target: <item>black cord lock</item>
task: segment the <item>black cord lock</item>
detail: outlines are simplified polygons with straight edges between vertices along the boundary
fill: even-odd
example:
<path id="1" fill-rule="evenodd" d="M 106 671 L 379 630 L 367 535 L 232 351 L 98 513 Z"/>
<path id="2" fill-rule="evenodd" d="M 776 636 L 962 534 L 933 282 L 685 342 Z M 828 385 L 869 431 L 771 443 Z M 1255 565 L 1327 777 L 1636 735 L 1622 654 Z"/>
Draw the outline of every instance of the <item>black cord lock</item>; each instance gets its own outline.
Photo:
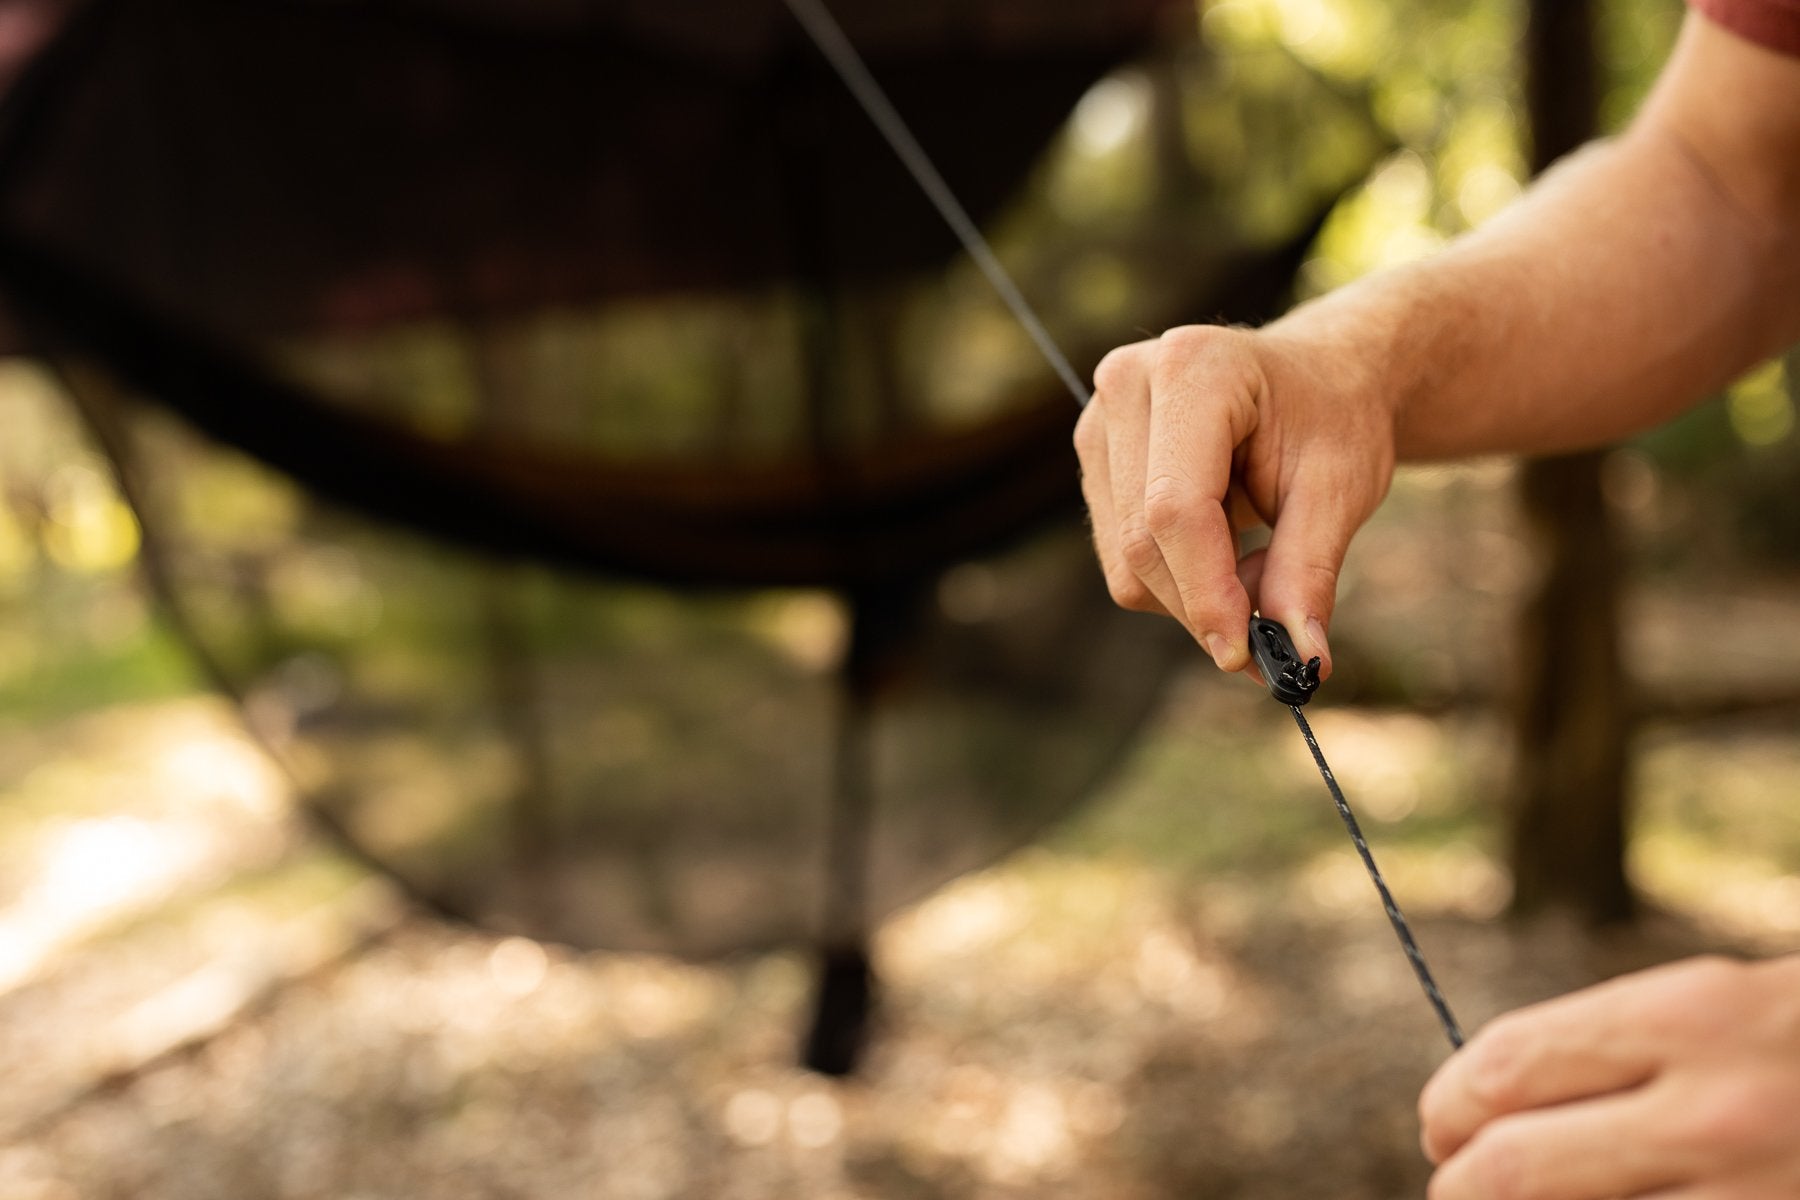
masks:
<path id="1" fill-rule="evenodd" d="M 1315 657 L 1303 663 L 1286 629 L 1279 622 L 1259 616 L 1250 619 L 1249 642 L 1254 662 L 1274 697 L 1286 705 L 1301 706 L 1306 704 L 1320 685 L 1321 658 Z"/>

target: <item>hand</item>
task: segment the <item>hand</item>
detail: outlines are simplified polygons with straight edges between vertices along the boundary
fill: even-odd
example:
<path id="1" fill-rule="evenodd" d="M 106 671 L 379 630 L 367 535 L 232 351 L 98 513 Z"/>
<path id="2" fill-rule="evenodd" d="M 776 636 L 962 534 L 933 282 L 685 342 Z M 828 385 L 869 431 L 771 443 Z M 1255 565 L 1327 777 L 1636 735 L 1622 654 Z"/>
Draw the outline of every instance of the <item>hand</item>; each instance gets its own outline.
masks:
<path id="1" fill-rule="evenodd" d="M 1226 671 L 1248 666 L 1247 624 L 1253 609 L 1285 624 L 1302 654 L 1330 660 L 1327 639 L 1339 572 L 1351 537 L 1385 496 L 1394 464 L 1394 414 L 1377 390 L 1359 386 L 1354 352 L 1341 345 L 1284 336 L 1280 324 L 1262 332 L 1192 325 L 1110 352 L 1095 370 L 1096 391 L 1074 434 L 1098 552 L 1112 598 L 1124 608 L 1175 616 Z M 1273 529 L 1268 547 L 1238 559 L 1238 534 L 1265 523 Z"/>
<path id="2" fill-rule="evenodd" d="M 1439 1167 L 1429 1189 L 1430 1200 L 1584 1200 L 1653 1196 L 1660 1200 L 1769 1200 L 1800 1195 L 1800 957 L 1747 964 L 1717 958 L 1697 959 L 1626 977 L 1504 1016 L 1491 1024 L 1441 1068 L 1420 1097 L 1424 1150 Z"/>

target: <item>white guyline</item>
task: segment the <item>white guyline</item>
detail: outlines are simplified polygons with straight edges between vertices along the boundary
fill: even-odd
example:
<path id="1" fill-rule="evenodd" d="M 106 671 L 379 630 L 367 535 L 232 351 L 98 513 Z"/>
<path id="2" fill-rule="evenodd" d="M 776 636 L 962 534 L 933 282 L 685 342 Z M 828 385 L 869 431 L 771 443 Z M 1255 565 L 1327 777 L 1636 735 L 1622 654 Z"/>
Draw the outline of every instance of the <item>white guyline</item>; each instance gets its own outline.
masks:
<path id="1" fill-rule="evenodd" d="M 822 0 L 784 0 L 785 4 L 848 88 L 973 260 L 1078 403 L 1085 407 L 1091 395 L 975 224 L 933 164 Z"/>

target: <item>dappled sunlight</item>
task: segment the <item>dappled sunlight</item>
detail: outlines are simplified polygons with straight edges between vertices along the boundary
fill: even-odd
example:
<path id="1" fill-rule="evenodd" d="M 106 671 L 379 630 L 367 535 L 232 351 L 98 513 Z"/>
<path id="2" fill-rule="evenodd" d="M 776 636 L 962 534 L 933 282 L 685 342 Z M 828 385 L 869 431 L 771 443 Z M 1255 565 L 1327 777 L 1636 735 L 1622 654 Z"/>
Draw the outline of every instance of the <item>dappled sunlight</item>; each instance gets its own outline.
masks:
<path id="1" fill-rule="evenodd" d="M 28 983 L 56 951 L 105 926 L 111 919 L 134 908 L 147 907 L 166 897 L 175 885 L 204 861 L 208 847 L 204 834 L 178 830 L 125 816 L 77 822 L 45 833 L 37 849 L 35 867 L 21 893 L 0 911 L 0 993 Z"/>
<path id="2" fill-rule="evenodd" d="M 216 701 L 183 700 L 107 711 L 42 730 L 35 745 L 10 747 L 0 829 L 7 885 L 0 916 L 0 1060 L 14 1082 L 0 1101 L 0 1139 L 77 1101 L 99 1082 L 227 1027 L 279 982 L 312 971 L 397 915 L 389 888 L 350 876 L 296 847 L 287 795 L 276 774 Z"/>
<path id="3" fill-rule="evenodd" d="M 161 789 L 172 806 L 206 810 L 233 805 L 252 815 L 271 816 L 286 812 L 292 804 L 285 785 L 268 757 L 228 729 L 203 727 L 167 738 L 155 763 Z"/>
<path id="4" fill-rule="evenodd" d="M 136 557 L 142 537 L 135 518 L 111 484 L 95 467 L 77 463 L 57 471 L 47 483 L 47 521 L 43 533 L 43 546 L 54 564 L 69 571 L 90 574 L 115 571 L 130 564 Z"/>
<path id="5" fill-rule="evenodd" d="M 1795 429 L 1794 407 L 1784 363 L 1778 359 L 1764 364 L 1732 385 L 1727 394 L 1727 409 L 1732 429 L 1747 446 L 1756 447 L 1772 446 L 1786 439 Z"/>
<path id="6" fill-rule="evenodd" d="M 805 588 L 689 597 L 611 578 L 573 583 L 548 566 L 480 563 L 316 501 L 294 483 L 159 416 L 130 424 L 169 519 L 139 524 L 48 373 L 0 360 L 0 1074 L 0 1198 L 24 1200 L 522 1196 L 590 1200 L 1164 1200 L 1393 1200 L 1425 1190 L 1413 1104 L 1445 1046 L 1290 716 L 1251 681 L 1219 675 L 1191 645 L 1160 714 L 1118 735 L 1121 761 L 1089 797 L 1065 753 L 1116 712 L 1111 685 L 1155 674 L 1100 654 L 1093 677 L 1050 678 L 1070 635 L 1016 648 L 987 627 L 1049 611 L 1031 572 L 986 558 L 919 575 L 903 604 Z M 1678 913 L 1599 935 L 1572 921 L 1504 924 L 1513 625 L 1541 558 L 1513 508 L 1513 465 L 1407 468 L 1349 554 L 1332 623 L 1334 675 L 1308 716 L 1450 1001 L 1467 1025 L 1628 968 L 1707 948 L 1790 950 L 1800 935 L 1800 756 L 1791 722 L 1727 704 L 1800 672 L 1793 579 L 1740 546 L 1706 559 L 1731 523 L 1779 532 L 1791 504 L 1797 372 L 1774 363 L 1739 381 L 1699 426 L 1612 452 L 1602 486 L 1646 564 L 1622 631 L 1643 702 L 1632 873 L 1654 907 Z M 1303 292 L 1418 259 L 1504 210 L 1524 188 L 1513 7 L 1350 0 L 1212 0 L 1177 12 L 1178 37 L 1091 84 L 1016 202 L 980 206 L 999 253 L 1084 373 L 1114 340 L 1221 313 L 1211 287 L 1253 268 L 1272 297 L 1304 257 Z M 880 474 L 890 445 L 973 433 L 1035 401 L 1043 363 L 962 257 L 819 299 L 782 283 L 728 295 L 685 288 L 463 326 L 440 316 L 269 351 L 269 360 L 378 421 L 400 420 L 434 452 L 523 448 L 736 475 L 852 462 Z M 879 992 L 859 1072 L 831 1080 L 796 1066 L 813 1007 L 825 801 L 857 765 L 833 737 L 851 642 L 868 651 L 870 704 L 903 714 L 874 728 L 870 912 L 919 897 L 866 932 Z M 479 898 L 476 864 L 530 890 L 555 863 L 588 944 L 676 947 L 705 961 L 553 945 L 529 905 L 478 929 L 437 920 L 305 822 L 288 779 L 195 680 L 134 576 L 164 534 L 186 613 L 248 696 L 244 716 L 367 849 L 442 858 L 441 895 Z M 1674 0 L 1644 18 L 1608 17 L 1609 111 L 1644 82 L 1680 16 Z M 1004 777 L 1021 813 L 976 811 L 973 783 L 910 766 L 952 748 L 972 778 Z M 1709 508 L 1707 470 L 1766 483 L 1765 508 Z M 930 645 L 909 660 L 886 644 L 884 605 L 931 621 Z M 957 705 L 909 708 L 928 654 L 950 662 Z M 918 885 L 883 878 L 907 838 L 951 865 Z M 995 722 L 986 698 L 1019 659 L 1018 717 Z M 827 335 L 837 358 L 814 374 L 799 347 Z M 1023 813 L 1067 783 L 1067 819 Z M 601 796 L 600 820 L 536 826 Z M 1095 583 L 1072 525 L 1074 578 Z M 875 578 L 886 547 L 856 544 Z M 1100 695 L 1085 723 L 1063 703 Z M 858 398 L 822 414 L 806 396 Z"/>
<path id="7" fill-rule="evenodd" d="M 234 871 L 264 860 L 284 838 L 279 822 L 287 807 L 271 765 L 240 737 L 222 730 L 217 710 L 192 704 L 151 714 L 140 724 L 116 720 L 128 733 L 124 755 L 147 768 L 110 776 L 74 759 L 42 766 L 13 789 L 14 804 L 38 801 L 41 788 L 53 794 L 78 791 L 96 815 L 73 819 L 51 816 L 36 827 L 16 830 L 6 845 L 7 875 L 14 882 L 0 910 L 0 994 L 24 986 L 52 965 L 56 954 L 122 921 L 154 910 L 178 893 L 212 885 Z M 113 796 L 95 796 L 96 786 L 117 789 Z"/>
<path id="8" fill-rule="evenodd" d="M 1789 723 L 1713 732 L 1660 731 L 1645 748 L 1640 769 L 1643 816 L 1629 856 L 1634 878 L 1657 901 L 1680 911 L 1696 914 L 1739 937 L 1771 949 L 1792 949 L 1800 938 L 1800 812 L 1788 799 L 1800 792 L 1800 746 Z"/>
<path id="9" fill-rule="evenodd" d="M 1121 148 L 1140 131 L 1149 114 L 1151 98 L 1147 81 L 1137 74 L 1123 73 L 1105 79 L 1088 91 L 1078 103 L 1070 117 L 1070 131 L 1075 152 L 1094 157 L 1103 157 Z"/>
<path id="10" fill-rule="evenodd" d="M 1226 44 L 1254 44 L 1274 39 L 1315 67 L 1348 78 L 1368 72 L 1383 54 L 1391 51 L 1390 6 L 1357 0 L 1211 0 L 1202 6 L 1204 32 Z"/>
<path id="11" fill-rule="evenodd" d="M 1376 859 L 1403 910 L 1453 914 L 1479 920 L 1498 918 L 1510 893 L 1510 884 L 1504 868 L 1490 856 L 1463 842 L 1452 842 L 1440 847 L 1376 845 Z M 1348 846 L 1318 856 L 1300 871 L 1301 894 L 1315 918 L 1362 919 L 1369 905 L 1380 905 L 1370 880 L 1356 852 Z"/>
<path id="12" fill-rule="evenodd" d="M 1426 257 L 1444 244 L 1447 236 L 1429 223 L 1434 199 L 1431 173 L 1422 159 L 1411 151 L 1402 151 L 1375 173 L 1359 194 L 1339 208 L 1321 239 L 1328 252 L 1315 261 L 1308 279 L 1319 291 L 1328 290 L 1374 271 L 1394 267 Z M 1332 247 L 1344 247 L 1339 253 L 1331 253 Z"/>
<path id="13" fill-rule="evenodd" d="M 1466 173 L 1457 188 L 1456 202 L 1464 221 L 1471 227 L 1481 224 L 1497 214 L 1521 194 L 1524 185 L 1516 173 L 1494 163 L 1489 162 L 1479 164 Z"/>
<path id="14" fill-rule="evenodd" d="M 181 1047 L 221 1033 L 239 1019 L 274 986 L 331 962 L 366 932 L 393 924 L 399 915 L 394 895 L 384 885 L 369 883 L 290 918 L 244 908 L 228 915 L 235 936 L 223 940 L 216 935 L 222 922 L 195 931 L 208 956 L 204 964 L 155 990 L 93 1031 L 85 1068 L 103 1078 L 129 1073 Z"/>
<path id="15" fill-rule="evenodd" d="M 1449 798 L 1450 782 L 1443 777 L 1446 764 L 1458 751 L 1452 731 L 1423 717 L 1405 713 L 1373 713 L 1344 709 L 1320 708 L 1309 719 L 1328 754 L 1328 758 L 1355 811 L 1376 823 L 1396 823 L 1414 814 L 1423 805 L 1441 812 Z M 1293 738 L 1283 754 L 1296 774 L 1305 779 L 1316 771 L 1309 750 L 1300 738 Z"/>
<path id="16" fill-rule="evenodd" d="M 1122 864 L 1105 865 L 1031 851 L 1009 870 L 983 872 L 952 885 L 886 926 L 880 946 L 883 965 L 896 980 L 922 983 L 977 969 L 985 976 L 997 971 L 1007 992 L 1023 997 L 1075 984 L 1089 986 L 1100 1004 L 1127 1014 L 1147 1004 L 1200 1019 L 1219 1016 L 1240 983 L 1228 963 L 1201 951 L 1184 916 L 1152 879 Z M 1087 977 L 1089 964 L 1096 956 L 1120 957 L 1118 975 L 1098 980 Z"/>
<path id="17" fill-rule="evenodd" d="M 771 596 L 760 602 L 752 616 L 752 624 L 768 643 L 780 650 L 795 666 L 810 673 L 829 672 L 840 663 L 850 641 L 850 615 L 848 607 L 841 598 L 823 591 L 792 591 Z"/>
<path id="18" fill-rule="evenodd" d="M 1739 937 L 1749 938 L 1778 950 L 1791 950 L 1800 934 L 1800 875 L 1773 872 L 1770 866 L 1751 857 L 1719 853 L 1701 841 L 1674 829 L 1644 832 L 1633 845 L 1632 858 L 1635 880 L 1659 901 L 1700 916 Z"/>
<path id="19" fill-rule="evenodd" d="M 320 897 L 279 908 L 244 895 L 182 933 L 205 953 L 103 1006 L 68 1009 L 89 1031 L 81 1069 L 56 1066 L 57 1091 L 18 1091 L 69 1106 L 30 1145 L 0 1154 L 0 1190 L 29 1197 L 85 1193 L 113 1162 L 164 1161 L 187 1195 L 228 1182 L 233 1193 L 323 1197 L 372 1188 L 457 1196 L 449 1179 L 479 1177 L 527 1194 L 611 1197 L 943 1194 L 1154 1198 L 1234 1176 L 1271 1200 L 1373 1169 L 1417 1183 L 1411 1098 L 1441 1052 L 1424 1003 L 1329 805 L 1286 746 L 1293 733 L 1281 710 L 1228 681 L 1200 686 L 1185 702 L 1213 715 L 1244 711 L 1233 737 L 1281 736 L 1278 762 L 1294 793 L 1282 802 L 1326 839 L 1292 869 L 1200 877 L 1155 866 L 1156 832 L 1091 853 L 1079 833 L 948 886 L 888 923 L 875 948 L 884 984 L 879 1029 L 864 1076 L 847 1084 L 821 1080 L 792 1066 L 809 990 L 806 959 L 784 954 L 709 966 L 638 955 L 579 955 L 528 940 L 394 921 L 391 896 L 294 878 L 285 891 Z M 1585 980 L 1590 945 L 1561 927 L 1515 944 L 1490 923 L 1506 892 L 1503 871 L 1464 834 L 1423 838 L 1416 826 L 1468 801 L 1427 784 L 1470 731 L 1412 715 L 1320 708 L 1314 719 L 1345 780 L 1418 791 L 1409 815 L 1368 818 L 1378 854 L 1457 1008 L 1472 1021 Z M 1796 906 L 1792 878 L 1747 858 L 1724 862 L 1711 840 L 1669 832 L 1659 800 L 1639 868 L 1657 896 L 1697 899 L 1694 908 L 1779 938 Z M 211 796 L 216 818 L 266 812 L 249 748 L 181 707 L 112 724 L 170 786 Z M 1722 771 L 1724 814 L 1752 811 L 1751 777 L 1780 761 L 1774 744 L 1747 755 L 1741 787 Z M 126 861 L 140 826 L 117 823 L 84 833 L 92 862 Z M 1681 743 L 1651 758 L 1669 779 L 1707 763 L 1701 743 Z M 159 820 L 204 805 L 191 798 L 132 817 L 93 811 L 90 822 Z M 78 1082 L 98 1070 L 131 1080 L 121 1091 L 85 1095 Z M 19 1073 L 42 1052 L 0 1041 L 0 1061 Z M 385 928 L 388 939 L 345 959 L 361 930 Z M 269 992 L 270 981 L 321 972 L 317 982 Z M 1193 802 L 1178 789 L 1163 791 L 1165 813 Z M 1104 826 L 1120 792 L 1082 821 Z M 73 778 L 41 771 L 28 777 L 70 789 Z M 1161 738 L 1185 740 L 1179 707 Z M 39 1013 L 40 1035 L 66 1026 Z"/>
<path id="20" fill-rule="evenodd" d="M 823 1081 L 793 1066 L 812 970 L 802 954 L 695 965 L 641 955 L 580 955 L 525 939 L 437 927 L 397 909 L 391 893 L 315 852 L 291 866 L 288 799 L 278 777 L 213 703 L 174 702 L 102 713 L 12 745 L 10 854 L 72 923 L 29 978 L 6 994 L 0 1065 L 20 1082 L 0 1106 L 0 1130 L 34 1129 L 0 1152 L 0 1194 L 60 1199 L 112 1187 L 138 1163 L 156 1163 L 169 1184 L 131 1185 L 139 1195 L 460 1195 L 469 1189 L 615 1198 L 960 1195 L 1145 1200 L 1227 1186 L 1266 1200 L 1309 1194 L 1376 1200 L 1419 1190 L 1412 1098 L 1442 1052 L 1426 1006 L 1286 714 L 1253 687 L 1197 664 L 1104 796 L 1051 840 L 930 895 L 886 925 L 874 946 L 884 992 L 866 1071 L 850 1083 Z M 1468 1023 L 1670 950 L 1662 941 L 1629 942 L 1616 959 L 1566 927 L 1508 936 L 1493 922 L 1509 890 L 1496 858 L 1505 739 L 1497 714 L 1477 709 L 1436 716 L 1339 704 L 1329 692 L 1309 714 L 1452 1003 Z M 1753 945 L 1792 944 L 1800 828 L 1777 796 L 1800 771 L 1790 734 L 1696 730 L 1645 745 L 1646 814 L 1634 870 L 1651 895 Z M 1345 683 L 1372 660 L 1421 671 L 1490 670 L 1496 640 L 1474 635 L 1517 587 L 1517 541 L 1504 510 L 1506 468 L 1409 473 L 1369 537 L 1335 636 Z M 842 609 L 799 594 L 771 601 L 745 618 L 757 638 L 799 670 L 818 670 L 843 649 Z M 405 811 L 428 822 L 442 772 L 490 768 L 429 758 L 391 735 L 370 743 L 417 792 Z M 622 709 L 591 729 L 618 755 L 667 754 L 662 735 Z M 975 569 L 944 582 L 951 619 L 978 619 L 1009 600 Z M 1779 591 L 1738 596 L 1734 628 L 1779 628 L 1787 611 Z M 1690 619 L 1658 600 L 1633 636 L 1658 648 Z M 1630 459 L 1612 485 L 1627 502 L 1660 486 Z M 283 696 L 330 688 L 329 668 L 296 665 Z M 1645 653 L 1666 673 L 1693 669 L 1668 648 Z"/>
<path id="21" fill-rule="evenodd" d="M 971 879 L 938 893 L 889 925 L 885 935 L 887 949 L 899 965 L 927 969 L 935 961 L 984 953 L 1031 919 L 1033 896 L 1021 881 L 989 876 Z"/>
<path id="22" fill-rule="evenodd" d="M 379 589 L 355 555 L 339 547 L 317 547 L 286 552 L 273 562 L 268 573 L 267 584 L 273 614 L 292 628 L 327 641 L 363 637 L 377 630 L 383 616 L 383 600 Z"/>

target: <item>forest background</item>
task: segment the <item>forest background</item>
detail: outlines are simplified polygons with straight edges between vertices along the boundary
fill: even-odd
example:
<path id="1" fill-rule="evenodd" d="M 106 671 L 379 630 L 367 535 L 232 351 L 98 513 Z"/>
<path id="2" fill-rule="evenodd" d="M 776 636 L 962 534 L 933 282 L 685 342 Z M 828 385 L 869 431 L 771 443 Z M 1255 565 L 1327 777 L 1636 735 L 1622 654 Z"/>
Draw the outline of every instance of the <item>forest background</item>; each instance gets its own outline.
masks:
<path id="1" fill-rule="evenodd" d="M 793 1066 L 809 966 L 799 953 L 694 964 L 650 955 L 582 954 L 430 920 L 315 833 L 143 586 L 140 528 L 56 373 L 21 359 L 0 366 L 0 1035 L 0 1194 L 24 1198 L 318 1196 L 1400 1197 L 1422 1192 L 1411 1101 L 1442 1050 L 1354 856 L 1282 711 L 1195 658 L 1107 787 L 1037 844 L 950 885 L 885 925 L 875 947 L 886 991 L 868 1063 L 851 1081 L 828 1081 Z M 1623 749 L 1613 801 L 1628 834 L 1618 887 L 1595 886 L 1609 859 L 1568 860 L 1521 905 L 1514 867 L 1556 857 L 1569 839 L 1530 826 L 1530 704 L 1548 650 L 1523 613 L 1546 582 L 1546 532 L 1520 513 L 1517 463 L 1406 469 L 1347 564 L 1334 639 L 1340 669 L 1315 717 L 1321 739 L 1466 1023 L 1623 969 L 1708 947 L 1775 952 L 1800 935 L 1800 743 L 1793 734 L 1800 527 L 1794 372 L 1786 359 L 1770 362 L 1673 425 L 1592 459 L 1591 485 L 1617 553 L 1602 562 L 1617 593 L 1618 673 L 1609 686 Z M 1187 12 L 1150 56 L 1094 86 L 994 232 L 1001 253 L 1060 329 L 1107 322 L 1179 284 L 1218 219 L 1251 244 L 1280 236 L 1319 197 L 1344 188 L 1306 258 L 1303 293 L 1424 255 L 1516 197 L 1533 168 L 1524 6 L 1490 0 L 1221 0 Z M 326 632 L 426 619 L 351 562 L 300 547 L 310 499 L 248 459 L 200 458 L 184 481 L 190 532 L 265 557 L 290 620 Z M 953 409 L 1041 371 L 1029 345 L 965 264 L 868 305 L 911 331 L 901 353 Z M 1643 96 L 1683 16 L 1677 0 L 1612 0 L 1592 6 L 1595 121 L 1616 130 Z M 649 302 L 619 316 L 644 404 L 691 403 L 694 338 L 735 319 L 721 311 L 673 325 Z M 829 602 L 747 599 L 745 622 L 786 645 L 835 620 Z M 376 354 L 399 373 L 430 374 L 442 346 L 418 337 Z"/>

